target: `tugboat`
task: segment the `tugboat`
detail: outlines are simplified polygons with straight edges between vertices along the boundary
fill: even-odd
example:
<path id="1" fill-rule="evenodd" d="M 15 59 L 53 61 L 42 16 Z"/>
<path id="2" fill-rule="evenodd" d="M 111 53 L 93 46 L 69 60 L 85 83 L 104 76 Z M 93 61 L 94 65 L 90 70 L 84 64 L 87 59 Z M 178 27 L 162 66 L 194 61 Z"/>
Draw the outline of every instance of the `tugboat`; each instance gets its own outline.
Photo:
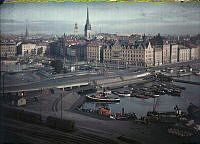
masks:
<path id="1" fill-rule="evenodd" d="M 104 93 L 96 93 L 96 95 L 86 95 L 86 98 L 89 100 L 99 102 L 118 102 L 121 100 L 119 98 L 109 97 Z"/>

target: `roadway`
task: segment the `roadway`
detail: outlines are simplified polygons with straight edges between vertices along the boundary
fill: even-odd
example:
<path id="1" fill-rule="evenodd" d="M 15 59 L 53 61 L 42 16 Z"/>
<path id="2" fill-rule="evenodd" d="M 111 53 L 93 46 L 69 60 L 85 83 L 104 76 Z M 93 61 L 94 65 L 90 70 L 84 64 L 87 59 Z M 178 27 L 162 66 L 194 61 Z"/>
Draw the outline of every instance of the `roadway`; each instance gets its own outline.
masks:
<path id="1" fill-rule="evenodd" d="M 20 81 L 18 85 L 9 86 L 5 86 L 4 91 L 4 92 L 8 92 L 25 91 L 38 90 L 42 88 L 56 88 L 56 87 L 60 88 L 64 86 L 69 87 L 74 84 L 78 86 L 79 83 L 84 83 L 93 84 L 94 81 L 107 79 L 112 78 L 120 78 L 126 76 L 132 76 L 143 73 L 147 70 L 143 69 L 139 70 L 141 71 L 137 71 L 137 72 L 130 69 L 128 70 L 120 70 L 109 72 L 100 73 L 94 72 L 93 73 L 88 71 L 86 72 L 77 72 L 59 75 L 53 76 L 52 77 L 26 83 L 20 83 Z M 172 67 L 176 68 L 183 65 L 185 66 L 189 65 L 196 69 L 200 68 L 200 60 L 196 60 L 198 61 L 193 61 L 182 63 L 178 63 L 170 65 L 165 65 L 158 67 L 153 68 L 152 70 L 164 69 L 168 67 Z"/>
<path id="2" fill-rule="evenodd" d="M 78 73 L 77 75 L 70 75 L 72 74 L 62 76 L 49 78 L 47 79 L 43 79 L 41 80 L 28 83 L 16 85 L 10 86 L 6 86 L 4 87 L 4 91 L 5 93 L 8 92 L 25 91 L 38 90 L 42 88 L 53 88 L 57 87 L 62 86 L 72 85 L 80 83 L 85 83 L 85 82 L 89 83 L 95 80 L 103 79 L 113 77 L 118 77 L 118 75 L 111 75 L 106 76 L 102 74 L 82 74 Z"/>

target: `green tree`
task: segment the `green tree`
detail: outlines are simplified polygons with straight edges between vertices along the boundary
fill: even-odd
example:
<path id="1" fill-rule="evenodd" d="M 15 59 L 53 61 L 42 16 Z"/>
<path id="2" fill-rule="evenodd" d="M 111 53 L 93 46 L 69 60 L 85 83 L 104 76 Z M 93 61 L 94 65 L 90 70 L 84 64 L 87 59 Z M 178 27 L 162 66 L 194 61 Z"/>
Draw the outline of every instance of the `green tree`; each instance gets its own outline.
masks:
<path id="1" fill-rule="evenodd" d="M 51 62 L 51 66 L 54 67 L 56 73 L 60 73 L 63 68 L 63 62 L 60 60 L 54 60 L 52 61 Z"/>
<path id="2" fill-rule="evenodd" d="M 37 55 L 41 55 L 43 52 L 43 47 L 41 47 L 37 49 Z"/>
<path id="3" fill-rule="evenodd" d="M 32 49 L 31 51 L 31 55 L 36 55 L 36 49 Z"/>

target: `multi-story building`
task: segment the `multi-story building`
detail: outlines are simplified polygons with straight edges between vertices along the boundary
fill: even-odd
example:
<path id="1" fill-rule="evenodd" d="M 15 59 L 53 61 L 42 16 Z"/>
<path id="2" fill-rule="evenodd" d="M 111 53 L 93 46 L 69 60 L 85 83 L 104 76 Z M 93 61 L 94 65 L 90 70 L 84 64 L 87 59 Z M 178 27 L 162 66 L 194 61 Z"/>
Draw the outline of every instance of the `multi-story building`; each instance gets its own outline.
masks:
<path id="1" fill-rule="evenodd" d="M 163 45 L 162 54 L 163 58 L 162 56 L 163 62 L 161 63 L 165 64 L 169 64 L 170 62 L 170 44 L 166 43 Z"/>
<path id="2" fill-rule="evenodd" d="M 43 55 L 47 49 L 47 45 L 45 44 L 43 44 L 39 43 L 41 44 L 27 43 L 20 43 L 22 44 L 18 45 L 17 50 L 17 54 L 22 56 L 31 55 L 36 55 L 40 54 L 38 55 Z"/>
<path id="3" fill-rule="evenodd" d="M 154 66 L 158 66 L 162 65 L 162 60 L 163 62 L 162 57 L 162 47 L 160 46 L 154 46 Z"/>
<path id="4" fill-rule="evenodd" d="M 191 60 L 199 59 L 200 57 L 200 46 L 191 46 Z"/>
<path id="5" fill-rule="evenodd" d="M 51 43 L 50 44 L 50 55 L 58 57 L 63 56 L 65 56 L 66 52 L 66 50 L 64 42 L 64 38 L 63 37 L 61 38 L 57 38 L 59 39 Z"/>
<path id="6" fill-rule="evenodd" d="M 86 46 L 81 44 L 77 44 L 79 45 L 69 45 L 66 47 L 67 51 L 67 56 L 66 54 L 67 59 L 71 61 L 72 62 L 84 61 L 86 58 L 85 59 L 86 55 L 86 51 L 85 53 L 86 49 Z"/>
<path id="7" fill-rule="evenodd" d="M 120 43 L 118 42 L 120 41 L 116 41 L 115 43 L 111 45 L 107 45 L 105 49 L 103 49 L 103 60 L 105 63 L 109 63 L 116 64 L 123 63 L 122 58 L 122 54 L 121 54 L 122 52 L 122 48 Z"/>
<path id="8" fill-rule="evenodd" d="M 153 46 L 152 48 L 150 41 L 145 49 L 145 66 L 152 66 L 153 64 Z"/>
<path id="9" fill-rule="evenodd" d="M 104 44 L 102 43 L 95 42 L 87 44 L 86 49 L 87 54 L 86 59 L 88 62 L 102 62 L 103 60 L 103 50 Z"/>
<path id="10" fill-rule="evenodd" d="M 171 44 L 170 47 L 170 63 L 177 63 L 178 55 L 178 44 Z"/>
<path id="11" fill-rule="evenodd" d="M 36 44 L 30 43 L 22 43 L 18 46 L 17 53 L 17 54 L 23 56 L 31 54 L 36 54 Z"/>
<path id="12" fill-rule="evenodd" d="M 150 42 L 138 42 L 133 45 L 134 44 L 128 45 L 121 45 L 117 40 L 113 46 L 106 46 L 108 47 L 103 50 L 103 61 L 106 63 L 121 64 L 126 65 L 126 64 L 138 66 L 148 66 L 153 65 L 153 49 L 151 46 Z"/>
<path id="13" fill-rule="evenodd" d="M 3 57 L 9 58 L 12 57 L 16 56 L 16 43 L 1 43 L 0 48 L 0 53 L 1 55 L 0 56 Z"/>
<path id="14" fill-rule="evenodd" d="M 185 62 L 190 60 L 191 59 L 190 55 L 191 57 L 191 49 L 187 47 L 180 45 L 179 44 L 178 51 L 178 62 Z"/>

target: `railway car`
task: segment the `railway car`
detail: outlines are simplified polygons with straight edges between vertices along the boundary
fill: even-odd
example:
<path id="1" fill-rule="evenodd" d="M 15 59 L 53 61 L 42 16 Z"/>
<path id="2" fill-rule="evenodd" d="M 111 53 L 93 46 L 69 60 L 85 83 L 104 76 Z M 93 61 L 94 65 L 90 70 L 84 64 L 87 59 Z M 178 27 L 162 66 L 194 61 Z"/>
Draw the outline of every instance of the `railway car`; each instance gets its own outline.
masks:
<path id="1" fill-rule="evenodd" d="M 41 115 L 36 113 L 25 111 L 24 111 L 21 113 L 20 114 L 19 120 L 29 123 L 37 124 L 41 124 L 42 123 L 41 119 Z"/>
<path id="2" fill-rule="evenodd" d="M 75 122 L 72 120 L 63 120 L 53 117 L 49 116 L 48 118 L 47 116 L 46 124 L 48 127 L 59 130 L 69 132 L 69 131 L 73 131 L 74 130 Z"/>
<path id="3" fill-rule="evenodd" d="M 2 116 L 8 118 L 12 119 L 19 120 L 20 116 L 23 111 L 23 110 L 16 109 L 12 108 L 5 108 L 5 107 L 1 109 Z"/>

